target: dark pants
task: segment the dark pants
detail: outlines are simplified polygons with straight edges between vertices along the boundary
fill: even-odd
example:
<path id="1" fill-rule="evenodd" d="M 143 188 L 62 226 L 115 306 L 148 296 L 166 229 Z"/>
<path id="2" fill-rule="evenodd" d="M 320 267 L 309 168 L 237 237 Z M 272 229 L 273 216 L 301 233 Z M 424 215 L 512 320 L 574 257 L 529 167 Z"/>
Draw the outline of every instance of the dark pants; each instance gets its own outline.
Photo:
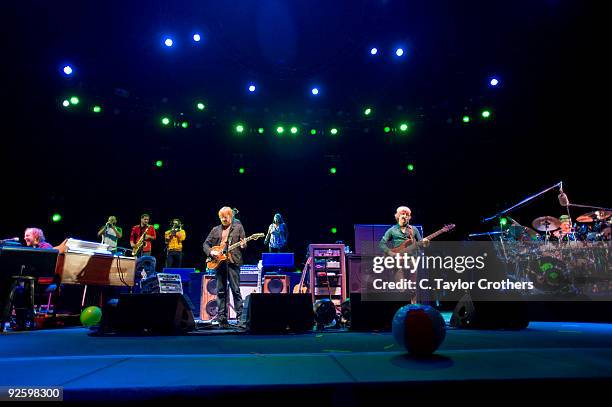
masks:
<path id="1" fill-rule="evenodd" d="M 182 251 L 172 250 L 167 251 L 167 255 L 165 267 L 168 268 L 181 268 L 182 263 L 183 253 Z"/>
<path id="2" fill-rule="evenodd" d="M 240 267 L 235 264 L 226 261 L 218 267 L 216 271 L 217 293 L 218 312 L 217 316 L 218 322 L 226 322 L 228 317 L 227 296 L 227 283 L 229 280 L 229 285 L 234 301 L 234 306 L 237 318 L 239 321 L 243 310 L 243 302 L 240 290 Z"/>

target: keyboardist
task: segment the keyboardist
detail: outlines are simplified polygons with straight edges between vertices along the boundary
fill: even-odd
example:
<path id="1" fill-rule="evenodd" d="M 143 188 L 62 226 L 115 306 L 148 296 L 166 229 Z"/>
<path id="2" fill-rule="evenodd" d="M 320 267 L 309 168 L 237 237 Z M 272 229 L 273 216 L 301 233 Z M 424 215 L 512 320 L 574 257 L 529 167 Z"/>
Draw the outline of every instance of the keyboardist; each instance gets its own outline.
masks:
<path id="1" fill-rule="evenodd" d="M 38 228 L 27 228 L 24 233 L 24 239 L 27 246 L 35 248 L 46 249 L 52 249 L 53 247 L 52 245 L 45 241 L 45 237 L 43 231 Z"/>
<path id="2" fill-rule="evenodd" d="M 0 332 L 4 332 L 5 322 L 9 321 L 13 306 L 17 306 L 21 309 L 33 309 L 34 304 L 29 304 L 31 296 L 26 295 L 24 281 L 21 281 L 15 289 L 15 293 L 13 299 L 13 303 L 10 302 L 10 296 L 13 285 L 13 280 L 7 275 L 0 277 L 0 288 Z M 43 231 L 38 228 L 27 228 L 24 233 L 24 240 L 27 246 L 36 249 L 53 249 L 52 245 L 45 241 L 45 237 Z M 27 324 L 33 325 L 33 315 L 18 315 L 16 329 L 25 329 Z M 57 287 L 53 284 L 47 289 L 52 291 Z"/>

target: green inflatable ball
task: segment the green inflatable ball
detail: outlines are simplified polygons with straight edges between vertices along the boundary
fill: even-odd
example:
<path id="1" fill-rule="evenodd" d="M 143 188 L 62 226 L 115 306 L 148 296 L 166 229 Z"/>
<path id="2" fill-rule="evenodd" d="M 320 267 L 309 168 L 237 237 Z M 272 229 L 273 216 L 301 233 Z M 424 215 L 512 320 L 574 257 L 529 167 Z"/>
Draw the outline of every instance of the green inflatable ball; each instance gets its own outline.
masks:
<path id="1" fill-rule="evenodd" d="M 102 316 L 102 312 L 100 308 L 96 306 L 89 306 L 82 311 L 80 317 L 80 321 L 83 326 L 90 327 L 98 324 L 101 320 Z"/>

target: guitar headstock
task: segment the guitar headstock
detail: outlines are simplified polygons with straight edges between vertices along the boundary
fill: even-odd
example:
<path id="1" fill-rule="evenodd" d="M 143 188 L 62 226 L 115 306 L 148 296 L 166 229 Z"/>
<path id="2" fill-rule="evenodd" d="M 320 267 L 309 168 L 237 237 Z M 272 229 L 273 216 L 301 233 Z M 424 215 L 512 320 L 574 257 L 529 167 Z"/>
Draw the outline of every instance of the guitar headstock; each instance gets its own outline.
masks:
<path id="1" fill-rule="evenodd" d="M 456 225 L 454 224 L 449 224 L 445 225 L 442 229 L 443 230 L 446 232 L 448 232 L 454 229 Z"/>
<path id="2" fill-rule="evenodd" d="M 263 233 L 256 233 L 251 236 L 251 240 L 255 240 L 265 237 L 265 234 Z"/>

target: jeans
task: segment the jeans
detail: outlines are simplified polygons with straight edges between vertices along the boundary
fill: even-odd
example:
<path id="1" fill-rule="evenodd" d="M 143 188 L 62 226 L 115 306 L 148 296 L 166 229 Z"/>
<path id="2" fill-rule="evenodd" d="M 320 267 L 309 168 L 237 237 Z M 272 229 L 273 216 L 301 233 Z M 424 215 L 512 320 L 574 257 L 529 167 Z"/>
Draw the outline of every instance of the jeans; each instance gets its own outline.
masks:
<path id="1" fill-rule="evenodd" d="M 240 320 L 243 309 L 243 302 L 240 290 L 240 267 L 235 264 L 225 261 L 216 269 L 217 295 L 218 311 L 217 318 L 219 322 L 226 322 L 228 317 L 227 294 L 227 283 L 229 280 L 229 287 L 232 293 L 237 320 Z"/>

